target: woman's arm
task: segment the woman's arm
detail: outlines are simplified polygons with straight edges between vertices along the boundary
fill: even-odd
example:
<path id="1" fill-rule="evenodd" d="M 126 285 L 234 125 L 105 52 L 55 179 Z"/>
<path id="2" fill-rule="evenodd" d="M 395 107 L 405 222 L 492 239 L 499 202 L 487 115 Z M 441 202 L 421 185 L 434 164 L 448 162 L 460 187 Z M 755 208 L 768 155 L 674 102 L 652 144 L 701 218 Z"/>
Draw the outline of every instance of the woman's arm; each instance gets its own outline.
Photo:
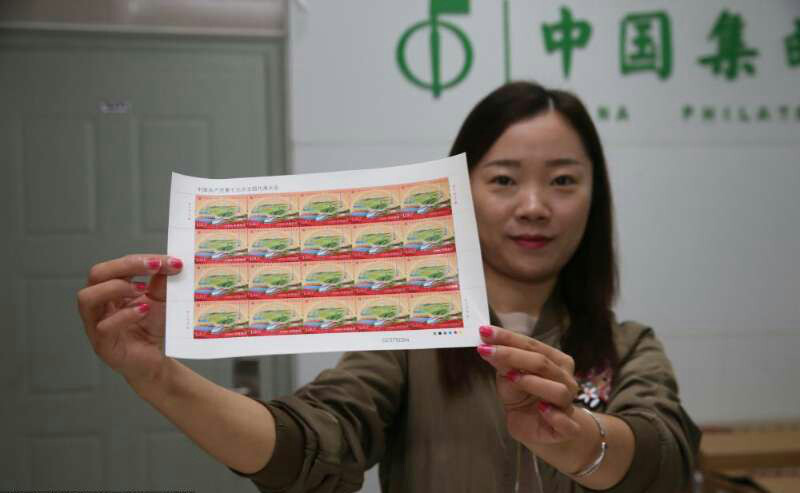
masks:
<path id="1" fill-rule="evenodd" d="M 606 414 L 595 413 L 595 417 L 606 431 L 607 452 L 601 464 L 592 474 L 573 479 L 586 488 L 618 492 L 639 491 L 679 491 L 690 478 L 699 437 L 697 430 L 680 405 L 674 374 L 661 346 L 650 330 L 634 324 L 619 328 L 615 336 L 621 341 L 620 367 Z M 498 394 L 506 409 L 509 432 L 518 440 L 555 468 L 568 475 L 573 475 L 595 461 L 601 452 L 599 426 L 589 414 L 573 405 L 576 386 L 573 377 L 574 363 L 569 356 L 539 341 L 496 327 L 481 330 L 485 344 L 478 348 L 480 353 L 498 372 Z"/>
<path id="2" fill-rule="evenodd" d="M 273 455 L 276 434 L 275 421 L 271 413 L 259 402 L 215 384 L 174 359 L 168 358 L 158 379 L 150 382 L 130 382 L 133 389 L 200 447 L 219 461 L 231 468 L 244 473 L 260 471 L 269 461 Z"/>
<path id="3" fill-rule="evenodd" d="M 572 419 L 577 425 L 576 434 L 568 441 L 559 444 L 545 445 L 535 443 L 525 444 L 538 456 L 565 474 L 571 475 L 583 470 L 600 456 L 602 439 L 597 424 L 589 415 L 582 411 L 573 409 L 570 413 Z M 620 483 L 629 470 L 634 456 L 635 445 L 633 432 L 626 422 L 616 417 L 598 413 L 593 413 L 606 433 L 605 440 L 608 446 L 600 467 L 590 474 L 573 480 L 589 489 L 598 490 L 606 490 Z M 539 408 L 546 420 L 553 411 L 552 408 L 548 409 L 544 405 Z M 556 421 L 558 417 L 552 416 L 550 421 Z"/>
<path id="4" fill-rule="evenodd" d="M 182 263 L 178 258 L 154 255 L 131 255 L 97 264 L 90 269 L 87 286 L 77 294 L 78 307 L 88 338 L 96 354 L 111 368 L 121 374 L 137 393 L 150 403 L 207 452 L 226 465 L 242 471 L 256 471 L 269 461 L 275 445 L 275 423 L 269 411 L 257 402 L 216 385 L 175 360 L 163 355 L 165 321 L 166 277 L 182 271 Z M 136 276 L 147 276 L 149 281 L 145 286 L 130 281 Z"/>
<path id="5" fill-rule="evenodd" d="M 598 424 L 603 427 L 607 435 L 605 441 L 615 445 L 607 449 L 600 467 L 591 474 L 574 479 L 581 484 L 591 489 L 607 489 L 618 483 L 628 471 L 634 451 L 634 436 L 626 423 L 615 417 L 596 415 L 598 423 L 587 413 L 572 405 L 578 388 L 574 378 L 574 361 L 568 355 L 535 339 L 497 327 L 481 327 L 481 333 L 484 343 L 477 349 L 486 361 L 496 368 L 498 394 L 505 408 L 509 432 L 512 436 L 553 467 L 568 475 L 582 471 L 600 456 L 602 439 Z"/>
<path id="6" fill-rule="evenodd" d="M 636 445 L 631 466 L 627 475 L 613 488 L 612 492 L 645 491 L 656 493 L 682 491 L 691 479 L 694 470 L 701 434 L 682 406 L 674 371 L 662 345 L 651 328 L 632 322 L 626 322 L 614 327 L 614 336 L 617 344 L 620 360 L 605 413 L 625 421 L 634 432 Z"/>
<path id="7" fill-rule="evenodd" d="M 88 339 L 97 355 L 110 367 L 122 375 L 133 389 L 213 457 L 270 491 L 293 489 L 317 493 L 344 493 L 360 490 L 364 472 L 381 458 L 386 449 L 388 429 L 402 403 L 405 390 L 406 359 L 403 351 L 376 351 L 346 354 L 336 369 L 327 371 L 291 396 L 265 404 L 235 393 L 213 383 L 163 353 L 166 291 L 166 277 L 180 272 L 183 266 L 179 259 L 158 255 L 130 255 L 92 266 L 87 286 L 78 293 L 78 305 Z M 149 276 L 149 283 L 143 287 L 130 281 L 136 276 Z"/>
<path id="8" fill-rule="evenodd" d="M 346 493 L 358 491 L 362 487 L 365 471 L 381 460 L 387 449 L 392 426 L 405 398 L 406 391 L 407 355 L 405 351 L 365 351 L 345 353 L 335 368 L 323 371 L 316 379 L 289 396 L 273 400 L 269 404 L 277 425 L 276 446 L 270 462 L 263 470 L 248 475 L 256 484 L 266 487 L 261 491 L 301 491 L 317 493 Z M 281 475 L 280 481 L 275 480 L 276 473 Z"/>

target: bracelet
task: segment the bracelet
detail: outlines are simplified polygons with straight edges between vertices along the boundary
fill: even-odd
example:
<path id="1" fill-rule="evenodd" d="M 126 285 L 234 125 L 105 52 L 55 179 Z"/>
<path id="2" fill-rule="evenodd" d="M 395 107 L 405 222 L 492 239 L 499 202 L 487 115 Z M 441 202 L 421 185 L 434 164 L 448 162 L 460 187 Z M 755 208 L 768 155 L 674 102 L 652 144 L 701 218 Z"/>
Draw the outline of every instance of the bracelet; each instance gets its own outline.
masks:
<path id="1" fill-rule="evenodd" d="M 601 450 L 599 456 L 590 464 L 581 470 L 573 474 L 570 474 L 571 477 L 576 478 L 586 477 L 596 471 L 601 465 L 605 457 L 607 449 L 606 434 L 606 430 L 594 414 L 586 408 L 580 407 L 579 409 L 587 413 L 594 421 L 597 427 L 601 437 Z"/>

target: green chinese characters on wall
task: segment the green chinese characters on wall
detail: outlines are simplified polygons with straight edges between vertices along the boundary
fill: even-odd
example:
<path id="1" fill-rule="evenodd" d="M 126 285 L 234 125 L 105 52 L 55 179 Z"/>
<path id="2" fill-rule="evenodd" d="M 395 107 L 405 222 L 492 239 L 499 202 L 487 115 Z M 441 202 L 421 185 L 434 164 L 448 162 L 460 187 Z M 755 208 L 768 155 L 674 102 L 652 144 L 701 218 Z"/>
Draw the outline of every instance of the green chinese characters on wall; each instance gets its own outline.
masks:
<path id="1" fill-rule="evenodd" d="M 470 0 L 430 0 L 428 18 L 414 24 L 403 32 L 397 44 L 395 56 L 400 72 L 412 84 L 431 93 L 435 99 L 466 79 L 474 63 L 474 50 L 467 34 L 458 26 L 441 18 L 442 15 L 470 14 Z M 624 77 L 645 73 L 653 74 L 664 82 L 673 75 L 676 54 L 674 50 L 672 20 L 666 10 L 641 12 L 628 12 L 619 21 L 618 33 L 619 39 L 618 66 L 620 74 Z M 747 42 L 746 22 L 742 14 L 723 9 L 714 20 L 707 35 L 707 41 L 712 47 L 712 51 L 694 56 L 695 64 L 713 76 L 732 83 L 744 76 L 757 77 L 757 61 L 761 51 Z M 566 6 L 559 6 L 557 17 L 546 18 L 539 25 L 544 52 L 547 56 L 558 57 L 563 78 L 570 79 L 575 63 L 581 59 L 576 54 L 590 49 L 595 30 L 592 22 Z M 410 38 L 426 34 L 430 60 L 430 78 L 424 80 L 411 69 L 407 59 L 407 49 Z M 441 67 L 443 58 L 441 38 L 444 34 L 453 37 L 462 51 L 463 61 L 456 74 L 448 78 L 442 75 Z M 511 80 L 510 33 L 509 19 L 512 1 L 501 0 L 503 73 L 506 82 Z M 794 18 L 794 29 L 783 38 L 787 68 L 794 69 L 800 67 L 800 18 Z"/>
<path id="2" fill-rule="evenodd" d="M 795 18 L 794 21 L 795 28 L 794 32 L 789 34 L 784 40 L 787 65 L 792 68 L 796 68 L 800 67 L 800 18 Z"/>
<path id="3" fill-rule="evenodd" d="M 620 70 L 623 75 L 650 71 L 655 73 L 663 80 L 668 79 L 672 72 L 672 46 L 671 23 L 668 14 L 662 11 L 657 12 L 633 13 L 626 15 L 620 23 L 620 51 L 619 55 L 620 65 Z"/>
<path id="4" fill-rule="evenodd" d="M 562 68 L 564 77 L 568 79 L 571 71 L 573 50 L 585 48 L 590 40 L 592 32 L 592 25 L 585 20 L 578 19 L 574 18 L 571 10 L 567 7 L 561 7 L 559 21 L 550 24 L 542 23 L 542 30 L 545 50 L 549 54 L 560 51 L 562 60 Z"/>
<path id="5" fill-rule="evenodd" d="M 756 70 L 753 61 L 758 55 L 758 50 L 748 46 L 744 39 L 744 30 L 745 24 L 741 16 L 724 10 L 717 19 L 708 37 L 711 40 L 716 41 L 718 51 L 714 54 L 703 56 L 698 59 L 700 64 L 708 66 L 714 75 L 722 75 L 729 81 L 736 80 L 742 71 L 751 76 L 755 75 Z"/>

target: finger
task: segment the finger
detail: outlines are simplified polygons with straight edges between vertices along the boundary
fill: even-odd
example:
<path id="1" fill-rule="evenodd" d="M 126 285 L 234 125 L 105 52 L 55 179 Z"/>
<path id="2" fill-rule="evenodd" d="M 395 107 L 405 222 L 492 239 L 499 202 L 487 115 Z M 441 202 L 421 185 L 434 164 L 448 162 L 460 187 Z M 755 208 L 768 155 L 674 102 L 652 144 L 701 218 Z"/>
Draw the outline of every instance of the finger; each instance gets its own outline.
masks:
<path id="1" fill-rule="evenodd" d="M 499 345 L 515 347 L 530 351 L 539 352 L 555 362 L 570 374 L 574 374 L 574 361 L 572 357 L 555 348 L 533 338 L 500 327 L 490 326 L 481 326 L 479 330 L 482 339 L 485 343 Z"/>
<path id="2" fill-rule="evenodd" d="M 579 388 L 573 377 L 547 357 L 540 353 L 507 346 L 494 346 L 483 344 L 478 347 L 478 351 L 484 359 L 496 368 L 500 374 L 505 374 L 512 370 L 517 370 L 525 373 L 534 374 L 550 380 L 560 382 L 567 386 L 574 396 Z"/>
<path id="3" fill-rule="evenodd" d="M 78 302 L 79 312 L 87 328 L 93 328 L 107 308 L 114 309 L 114 302 L 121 302 L 126 298 L 139 297 L 142 293 L 140 286 L 120 279 L 112 279 L 103 283 L 84 288 L 79 291 L 77 296 Z"/>
<path id="4" fill-rule="evenodd" d="M 539 402 L 539 400 L 536 396 L 522 392 L 522 396 L 514 401 L 508 402 L 503 401 L 503 406 L 506 411 L 512 411 L 524 408 L 526 408 Z"/>
<path id="5" fill-rule="evenodd" d="M 154 298 L 146 296 L 145 295 L 149 295 L 150 287 L 150 283 L 135 281 L 131 281 L 138 293 L 143 293 L 143 295 L 133 298 L 125 298 L 123 301 L 123 306 L 128 307 L 136 305 L 140 303 L 146 302 Z M 152 284 L 152 277 L 151 282 Z"/>
<path id="6" fill-rule="evenodd" d="M 128 327 L 146 317 L 149 311 L 149 305 L 144 303 L 136 306 L 127 308 L 120 310 L 97 324 L 96 331 L 96 337 L 93 341 L 93 345 L 97 353 L 101 355 L 110 356 L 113 351 L 118 348 L 118 343 L 122 335 L 123 330 Z"/>
<path id="7" fill-rule="evenodd" d="M 563 410 L 559 409 L 544 401 L 540 401 L 537 405 L 537 409 L 544 420 L 560 437 L 568 439 L 577 437 L 580 433 L 581 428 L 577 421 L 570 417 Z"/>
<path id="8" fill-rule="evenodd" d="M 167 281 L 166 283 L 167 275 L 158 274 L 153 276 L 150 281 L 148 288 L 148 296 L 153 299 L 159 301 L 166 301 L 166 289 Z"/>
<path id="9" fill-rule="evenodd" d="M 145 330 L 150 337 L 163 338 L 165 333 L 166 304 L 150 300 L 149 296 L 144 299 L 144 303 L 148 304 L 150 308 L 148 316 L 139 322 L 139 326 Z"/>
<path id="10" fill-rule="evenodd" d="M 93 266 L 90 270 L 87 283 L 89 286 L 101 283 L 116 278 L 130 278 L 135 276 L 152 275 L 157 274 L 172 275 L 181 271 L 183 264 L 181 260 L 175 257 L 171 257 L 164 255 L 132 254 L 123 257 L 99 263 Z"/>
<path id="11" fill-rule="evenodd" d="M 106 337 L 115 333 L 130 325 L 143 319 L 150 311 L 150 305 L 146 303 L 141 303 L 134 306 L 122 309 L 102 321 L 97 324 L 97 334 L 101 337 Z"/>
<path id="12" fill-rule="evenodd" d="M 132 307 L 142 303 L 145 303 L 151 300 L 144 294 L 134 298 L 125 298 L 124 303 L 121 307 L 126 308 Z M 147 285 L 145 285 L 144 290 L 147 291 Z"/>
<path id="13" fill-rule="evenodd" d="M 571 392 L 569 388 L 562 383 L 551 380 L 548 380 L 536 375 L 526 374 L 521 373 L 515 370 L 511 370 L 504 376 L 517 388 L 544 401 L 551 403 L 563 410 L 570 416 L 574 410 L 573 402 L 575 394 Z"/>

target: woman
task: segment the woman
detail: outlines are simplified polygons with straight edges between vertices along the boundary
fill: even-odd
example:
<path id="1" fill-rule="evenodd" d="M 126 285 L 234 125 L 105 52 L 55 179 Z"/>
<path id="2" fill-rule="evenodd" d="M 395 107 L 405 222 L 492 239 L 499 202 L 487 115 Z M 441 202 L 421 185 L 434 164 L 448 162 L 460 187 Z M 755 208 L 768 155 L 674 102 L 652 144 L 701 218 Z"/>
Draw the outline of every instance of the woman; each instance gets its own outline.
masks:
<path id="1" fill-rule="evenodd" d="M 635 323 L 617 323 L 610 308 L 616 291 L 616 267 L 612 236 L 612 205 L 605 160 L 596 130 L 581 101 L 567 93 L 521 82 L 504 85 L 481 101 L 465 120 L 451 152 L 467 155 L 493 325 L 479 328 L 483 342 L 477 349 L 354 352 L 346 354 L 337 366 L 291 396 L 263 404 L 217 386 L 162 353 L 165 279 L 181 270 L 181 260 L 162 256 L 132 255 L 93 266 L 88 287 L 79 293 L 79 305 L 89 338 L 99 357 L 125 377 L 134 389 L 210 454 L 241 474 L 251 477 L 265 491 L 345 492 L 359 490 L 364 471 L 379 461 L 384 492 L 482 491 L 677 491 L 686 485 L 692 470 L 700 434 L 680 405 L 672 369 L 651 329 Z M 150 285 L 140 289 L 128 281 L 130 276 L 152 274 Z"/>

